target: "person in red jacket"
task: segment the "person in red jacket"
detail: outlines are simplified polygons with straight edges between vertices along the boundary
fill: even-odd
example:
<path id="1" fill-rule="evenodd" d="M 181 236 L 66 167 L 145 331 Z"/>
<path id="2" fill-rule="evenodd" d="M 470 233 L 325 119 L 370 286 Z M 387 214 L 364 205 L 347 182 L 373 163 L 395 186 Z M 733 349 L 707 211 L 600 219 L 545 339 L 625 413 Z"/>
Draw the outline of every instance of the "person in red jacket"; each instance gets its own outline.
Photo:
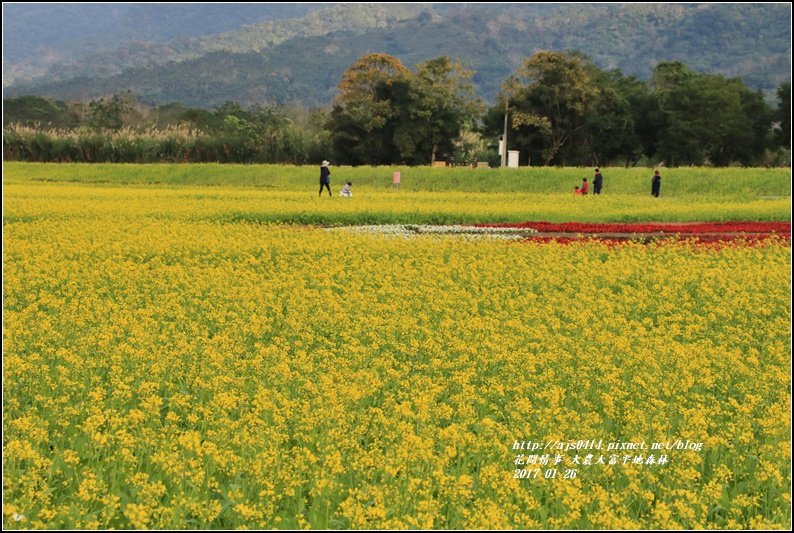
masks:
<path id="1" fill-rule="evenodd" d="M 574 190 L 574 194 L 577 195 L 581 195 L 582 193 L 579 187 L 577 186 L 575 186 Z"/>
<path id="2" fill-rule="evenodd" d="M 588 191 L 589 185 L 587 181 L 587 178 L 583 178 L 583 181 L 581 189 L 581 193 L 584 195 L 588 194 Z"/>

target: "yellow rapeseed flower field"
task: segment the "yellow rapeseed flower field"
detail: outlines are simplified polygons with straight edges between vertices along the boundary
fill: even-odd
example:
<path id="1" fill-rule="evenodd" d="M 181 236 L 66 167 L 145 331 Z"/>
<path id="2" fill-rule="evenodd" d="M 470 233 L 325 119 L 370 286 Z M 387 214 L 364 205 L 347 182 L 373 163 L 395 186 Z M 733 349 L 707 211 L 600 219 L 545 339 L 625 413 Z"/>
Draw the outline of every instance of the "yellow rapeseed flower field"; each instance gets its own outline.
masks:
<path id="1" fill-rule="evenodd" d="M 260 224 L 206 216 L 231 211 L 234 193 L 181 200 L 177 191 L 52 186 L 53 194 L 26 195 L 19 184 L 4 222 L 3 399 L 3 527 L 47 529 L 90 528 L 567 528 L 760 528 L 787 529 L 790 525 L 791 245 L 775 239 L 751 246 L 706 247 L 680 243 L 610 245 L 593 241 L 563 245 L 426 235 L 411 237 L 332 232 L 320 228 Z"/>

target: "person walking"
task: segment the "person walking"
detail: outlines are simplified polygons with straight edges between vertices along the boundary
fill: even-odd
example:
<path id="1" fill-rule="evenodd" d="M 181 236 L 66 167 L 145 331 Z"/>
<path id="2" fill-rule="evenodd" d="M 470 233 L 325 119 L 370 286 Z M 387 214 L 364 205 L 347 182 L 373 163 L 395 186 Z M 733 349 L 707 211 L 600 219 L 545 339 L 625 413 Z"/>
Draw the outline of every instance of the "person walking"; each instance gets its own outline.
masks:
<path id="1" fill-rule="evenodd" d="M 326 160 L 324 160 L 321 165 L 320 174 L 320 187 L 318 196 L 322 196 L 323 186 L 328 190 L 329 196 L 332 196 L 330 188 L 330 171 L 329 167 L 330 163 Z"/>
<path id="2" fill-rule="evenodd" d="M 651 193 L 653 197 L 659 197 L 661 180 L 660 172 L 656 169 L 651 181 L 652 186 Z"/>
<path id="3" fill-rule="evenodd" d="M 599 168 L 595 168 L 595 175 L 592 183 L 593 185 L 593 194 L 600 195 L 601 190 L 602 186 L 603 178 L 602 174 L 600 172 Z"/>

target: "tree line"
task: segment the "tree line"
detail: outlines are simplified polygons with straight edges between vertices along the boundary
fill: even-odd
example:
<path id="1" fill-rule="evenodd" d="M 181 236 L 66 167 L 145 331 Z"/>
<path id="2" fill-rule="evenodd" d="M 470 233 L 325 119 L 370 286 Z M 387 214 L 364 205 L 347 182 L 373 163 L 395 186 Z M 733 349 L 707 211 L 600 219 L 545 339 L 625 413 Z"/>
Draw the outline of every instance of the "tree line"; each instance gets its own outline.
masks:
<path id="1" fill-rule="evenodd" d="M 144 162 L 164 161 L 315 164 L 324 159 L 348 165 L 426 165 L 442 160 L 455 164 L 482 161 L 499 166 L 498 139 L 507 131 L 507 149 L 520 151 L 522 164 L 580 166 L 632 165 L 663 162 L 668 166 L 695 165 L 790 165 L 790 81 L 779 85 L 776 108 L 768 104 L 761 93 L 750 89 L 739 79 L 695 72 L 680 62 L 660 62 L 646 82 L 615 70 L 602 70 L 581 53 L 540 51 L 528 58 L 503 84 L 495 102 L 489 107 L 473 95 L 472 72 L 444 55 L 409 68 L 387 53 L 362 56 L 344 72 L 332 108 L 311 110 L 282 106 L 243 107 L 231 101 L 211 111 L 189 108 L 177 103 L 151 108 L 128 93 L 89 102 L 65 102 L 30 96 L 4 100 L 4 159 L 25 161 Z"/>

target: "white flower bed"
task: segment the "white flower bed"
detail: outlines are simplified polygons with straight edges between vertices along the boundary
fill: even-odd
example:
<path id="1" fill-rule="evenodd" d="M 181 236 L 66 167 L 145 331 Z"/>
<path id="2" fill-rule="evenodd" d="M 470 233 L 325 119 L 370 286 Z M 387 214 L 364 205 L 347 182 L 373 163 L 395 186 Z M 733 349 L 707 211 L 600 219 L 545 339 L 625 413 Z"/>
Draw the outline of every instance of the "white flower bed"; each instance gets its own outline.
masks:
<path id="1" fill-rule="evenodd" d="M 330 231 L 341 231 L 345 232 L 390 235 L 408 237 L 425 234 L 432 235 L 454 235 L 464 237 L 483 237 L 515 240 L 538 231 L 531 228 L 478 227 L 474 226 L 454 225 L 393 224 L 390 225 L 367 225 L 326 228 Z"/>

